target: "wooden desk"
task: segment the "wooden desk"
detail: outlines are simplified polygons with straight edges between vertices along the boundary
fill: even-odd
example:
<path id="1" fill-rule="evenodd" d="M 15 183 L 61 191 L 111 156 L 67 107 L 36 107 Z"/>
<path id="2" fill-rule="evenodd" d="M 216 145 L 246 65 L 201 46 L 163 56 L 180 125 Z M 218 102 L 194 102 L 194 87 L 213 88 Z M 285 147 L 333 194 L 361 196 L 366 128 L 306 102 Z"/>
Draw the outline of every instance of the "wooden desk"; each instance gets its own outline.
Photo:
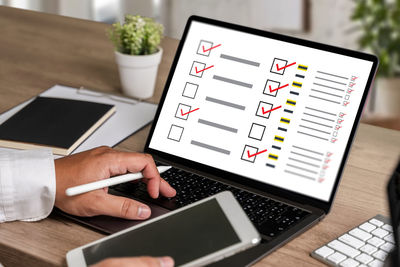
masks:
<path id="1" fill-rule="evenodd" d="M 107 92 L 119 93 L 120 85 L 112 47 L 105 34 L 106 25 L 99 23 L 2 7 L 0 7 L 0 113 L 34 96 L 55 84 L 60 84 L 75 87 L 83 86 Z M 256 266 L 323 266 L 308 255 L 311 251 L 367 219 L 379 213 L 387 215 L 385 188 L 387 180 L 400 154 L 400 132 L 361 124 L 359 129 L 332 211 L 321 223 L 262 260 Z M 68 250 L 98 239 L 103 235 L 52 214 L 48 219 L 33 223 L 15 222 L 0 224 L 0 261 L 7 266 L 59 266 L 65 263 L 65 255 Z M 166 37 L 162 43 L 164 53 L 158 76 L 155 95 L 150 101 L 155 102 L 159 100 L 178 42 Z M 117 149 L 142 151 L 150 127 L 146 127 L 119 145 Z"/>

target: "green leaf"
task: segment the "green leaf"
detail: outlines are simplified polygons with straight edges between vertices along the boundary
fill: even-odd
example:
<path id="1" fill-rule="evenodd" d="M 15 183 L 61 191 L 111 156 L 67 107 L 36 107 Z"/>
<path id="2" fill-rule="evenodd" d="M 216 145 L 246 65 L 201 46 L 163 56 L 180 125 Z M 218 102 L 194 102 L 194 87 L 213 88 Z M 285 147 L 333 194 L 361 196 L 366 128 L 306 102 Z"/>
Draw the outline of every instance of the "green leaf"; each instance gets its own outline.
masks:
<path id="1" fill-rule="evenodd" d="M 356 1 L 357 5 L 356 4 L 355 8 L 351 17 L 352 20 L 359 20 L 363 18 L 366 14 L 366 1 L 364 0 L 358 0 Z"/>
<path id="2" fill-rule="evenodd" d="M 380 67 L 378 73 L 379 76 L 385 76 L 387 77 L 396 75 L 400 76 L 400 0 L 355 0 L 355 6 L 351 19 L 359 23 L 361 31 L 361 36 L 358 41 L 361 48 L 370 50 L 378 56 L 380 61 Z"/>
<path id="3" fill-rule="evenodd" d="M 113 24 L 109 33 L 109 38 L 114 44 L 116 50 L 124 54 L 137 55 L 141 55 L 152 54 L 158 51 L 158 48 L 162 38 L 163 32 L 163 26 L 155 21 L 151 18 L 142 17 L 138 15 L 134 16 L 130 14 L 126 15 L 124 24 L 116 23 Z"/>

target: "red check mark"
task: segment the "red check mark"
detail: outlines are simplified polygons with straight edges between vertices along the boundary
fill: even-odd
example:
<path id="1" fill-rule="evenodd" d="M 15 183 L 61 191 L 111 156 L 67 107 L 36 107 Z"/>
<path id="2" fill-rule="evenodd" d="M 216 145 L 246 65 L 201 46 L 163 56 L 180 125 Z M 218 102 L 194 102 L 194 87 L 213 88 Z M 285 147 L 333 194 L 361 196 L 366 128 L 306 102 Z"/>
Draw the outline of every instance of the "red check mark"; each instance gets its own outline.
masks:
<path id="1" fill-rule="evenodd" d="M 274 92 L 280 89 L 282 89 L 288 86 L 290 84 L 286 84 L 286 85 L 281 86 L 274 89 L 272 89 L 271 84 L 269 87 L 270 93 Z"/>
<path id="2" fill-rule="evenodd" d="M 250 152 L 248 149 L 247 152 L 248 158 L 250 158 L 265 152 L 267 152 L 267 149 L 264 150 L 253 154 L 250 154 Z"/>
<path id="3" fill-rule="evenodd" d="M 295 62 L 294 62 L 290 64 L 280 68 L 278 65 L 279 64 L 276 64 L 277 70 L 280 71 L 291 66 L 295 65 L 297 63 Z"/>
<path id="4" fill-rule="evenodd" d="M 196 108 L 196 109 L 189 111 L 185 113 L 184 114 L 182 108 L 181 110 L 181 115 L 184 116 L 195 111 L 199 110 L 199 108 Z"/>
<path id="5" fill-rule="evenodd" d="M 206 50 L 203 44 L 202 48 L 204 53 L 216 48 L 222 45 L 220 44 L 217 45 L 212 47 L 211 47 L 207 49 Z"/>
<path id="6" fill-rule="evenodd" d="M 206 68 L 199 70 L 198 70 L 196 65 L 195 69 L 196 73 L 197 74 L 211 68 L 215 66 L 213 65 L 211 66 L 210 66 Z"/>
<path id="7" fill-rule="evenodd" d="M 262 107 L 262 112 L 264 116 L 265 114 L 273 111 L 278 109 L 282 107 L 283 106 L 278 106 L 278 107 L 268 110 L 265 111 L 264 107 Z"/>

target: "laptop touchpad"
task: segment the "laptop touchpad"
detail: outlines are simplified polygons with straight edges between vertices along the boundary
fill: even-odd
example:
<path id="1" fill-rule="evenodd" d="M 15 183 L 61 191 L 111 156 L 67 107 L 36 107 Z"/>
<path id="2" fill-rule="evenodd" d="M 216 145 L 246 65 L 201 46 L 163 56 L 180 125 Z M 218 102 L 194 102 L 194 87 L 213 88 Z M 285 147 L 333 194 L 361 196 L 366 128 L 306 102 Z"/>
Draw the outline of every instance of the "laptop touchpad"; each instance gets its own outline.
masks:
<path id="1" fill-rule="evenodd" d="M 58 212 L 62 213 L 62 215 L 86 225 L 100 231 L 104 233 L 111 234 L 125 229 L 143 222 L 143 220 L 130 220 L 118 218 L 107 216 L 81 217 L 70 215 L 58 210 Z M 143 201 L 144 200 L 134 199 L 146 204 L 151 208 L 152 213 L 149 219 L 157 217 L 170 211 L 154 204 Z M 113 190 L 110 190 L 113 195 L 123 195 Z"/>

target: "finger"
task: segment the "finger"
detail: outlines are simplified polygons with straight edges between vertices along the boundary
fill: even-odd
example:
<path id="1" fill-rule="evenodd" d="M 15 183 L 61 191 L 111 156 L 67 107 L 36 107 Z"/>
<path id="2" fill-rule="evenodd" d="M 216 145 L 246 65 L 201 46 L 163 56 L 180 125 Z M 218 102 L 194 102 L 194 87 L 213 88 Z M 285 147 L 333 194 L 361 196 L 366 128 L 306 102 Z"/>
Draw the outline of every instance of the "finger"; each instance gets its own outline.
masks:
<path id="1" fill-rule="evenodd" d="M 138 257 L 136 258 L 132 258 L 130 263 L 133 264 L 129 266 L 152 267 L 173 267 L 174 265 L 174 260 L 170 257 L 161 257 L 157 258 L 153 257 Z"/>
<path id="2" fill-rule="evenodd" d="M 160 189 L 159 189 L 161 194 L 166 197 L 174 197 L 176 195 L 176 191 L 168 182 L 161 178 L 160 183 Z"/>
<path id="3" fill-rule="evenodd" d="M 172 267 L 174 266 L 174 262 L 172 258 L 170 257 L 161 257 L 157 258 L 153 257 L 131 257 L 129 258 L 113 258 L 104 260 L 96 264 L 91 266 L 92 267 L 129 267 L 133 266 L 138 267 Z"/>
<path id="4" fill-rule="evenodd" d="M 158 198 L 160 190 L 161 177 L 155 177 L 151 178 L 148 178 L 144 179 L 147 184 L 147 190 L 149 194 L 152 198 Z"/>
<path id="5" fill-rule="evenodd" d="M 161 178 L 157 168 L 153 159 L 150 155 L 142 154 L 145 158 L 146 164 L 143 169 L 142 172 L 143 176 L 147 179 L 145 179 L 147 184 L 147 190 L 149 194 L 152 198 L 158 198 L 160 191 L 160 186 Z"/>
<path id="6" fill-rule="evenodd" d="M 147 189 L 150 195 L 150 192 L 155 192 L 155 189 L 161 193 L 161 195 L 165 196 L 166 197 L 174 197 L 176 194 L 176 190 L 166 181 L 162 178 L 161 177 L 159 181 L 159 185 L 158 185 L 151 184 L 155 182 L 154 179 L 143 179 L 143 183 L 144 181 L 147 185 Z M 158 190 L 157 187 L 157 185 L 158 186 Z M 152 197 L 155 198 L 157 197 Z"/>
<path id="7" fill-rule="evenodd" d="M 127 198 L 113 195 L 109 194 L 102 194 L 102 196 L 97 199 L 93 203 L 93 208 L 95 215 L 105 215 L 122 218 L 135 220 L 136 219 L 147 219 L 151 214 L 150 208 L 146 205 L 137 201 Z"/>
<path id="8" fill-rule="evenodd" d="M 152 198 L 156 198 L 159 196 L 160 184 L 160 180 L 161 178 L 157 169 L 155 163 L 153 159 L 150 155 L 146 154 L 137 153 L 119 152 L 114 152 L 112 155 L 113 162 L 110 171 L 111 175 L 119 174 L 129 172 L 136 172 L 140 171 L 146 179 L 147 187 L 149 194 Z"/>
<path id="9" fill-rule="evenodd" d="M 155 163 L 153 159 L 149 154 L 137 153 L 115 151 L 110 155 L 113 160 L 113 166 L 111 175 L 123 174 L 127 172 L 135 173 L 136 172 L 142 172 L 143 176 L 150 179 L 150 178 L 159 177 L 159 173 L 156 167 Z"/>

